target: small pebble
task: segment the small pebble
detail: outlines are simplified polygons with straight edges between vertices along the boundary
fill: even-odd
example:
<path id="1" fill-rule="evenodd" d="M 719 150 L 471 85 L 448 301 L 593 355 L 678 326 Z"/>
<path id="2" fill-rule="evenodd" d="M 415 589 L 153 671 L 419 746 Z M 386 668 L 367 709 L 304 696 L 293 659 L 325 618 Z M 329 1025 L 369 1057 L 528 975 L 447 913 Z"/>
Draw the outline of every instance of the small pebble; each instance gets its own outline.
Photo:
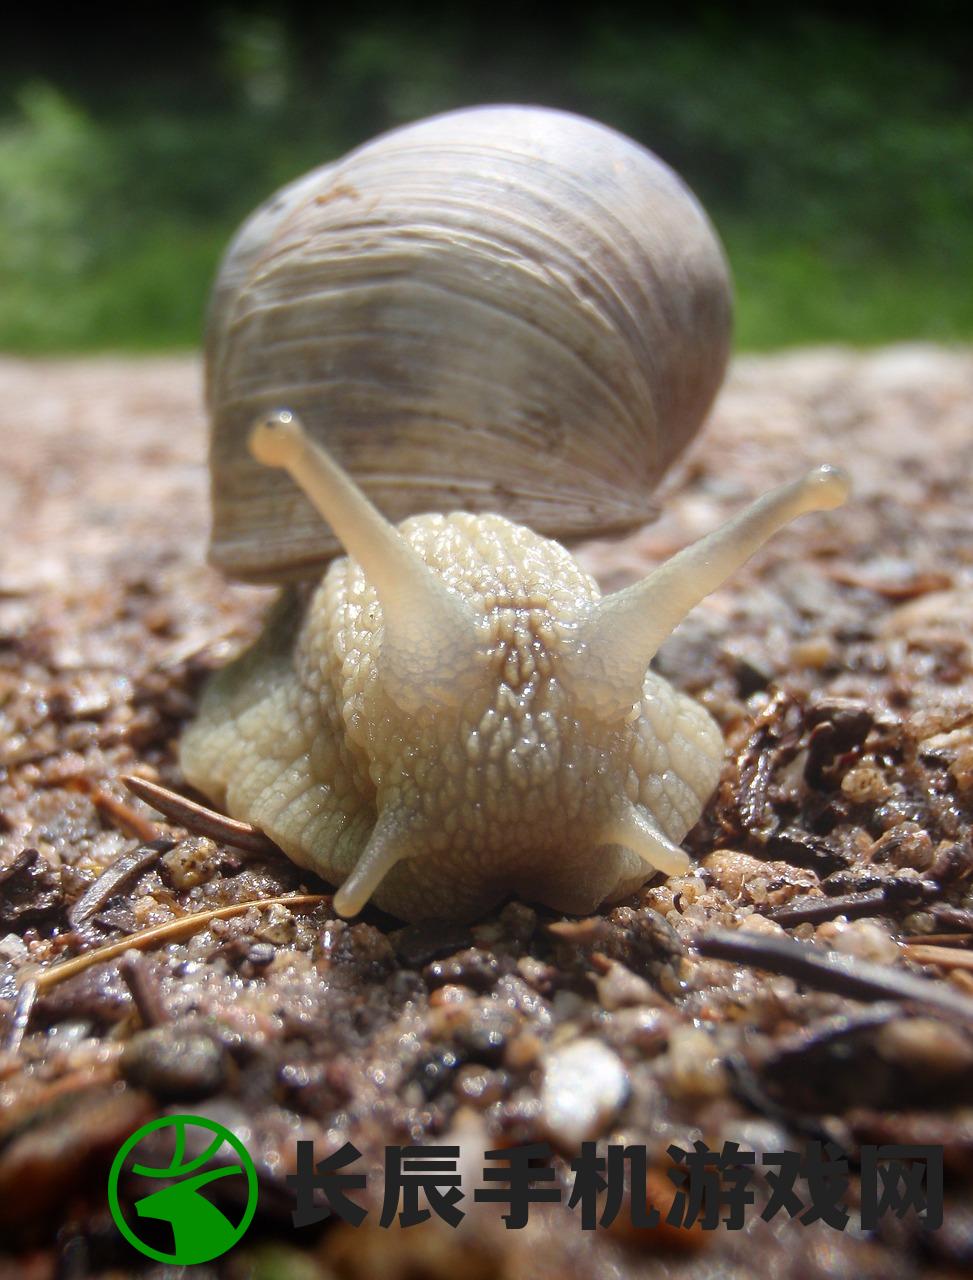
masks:
<path id="1" fill-rule="evenodd" d="M 215 841 L 207 837 L 191 837 L 180 842 L 161 858 L 161 864 L 172 886 L 178 890 L 188 889 L 212 880 L 218 872 L 221 856 L 219 848 Z"/>
<path id="2" fill-rule="evenodd" d="M 878 1035 L 877 1046 L 883 1058 L 934 1076 L 957 1074 L 973 1069 L 973 1042 L 969 1035 L 941 1020 L 924 1017 L 895 1019 L 882 1027 Z"/>
<path id="3" fill-rule="evenodd" d="M 835 950 L 880 964 L 892 964 L 899 958 L 899 947 L 887 929 L 874 920 L 864 919 L 849 921 L 840 919 L 821 926 L 818 930 L 818 936 Z"/>
<path id="4" fill-rule="evenodd" d="M 121 1073 L 129 1083 L 142 1087 L 163 1099 L 206 1097 L 218 1091 L 224 1083 L 226 1071 L 226 1055 L 223 1047 L 208 1035 L 170 1026 L 135 1033 L 126 1045 L 120 1060 Z"/>
<path id="5" fill-rule="evenodd" d="M 702 1029 L 689 1026 L 675 1028 L 670 1037 L 669 1044 L 670 1086 L 675 1095 L 685 1098 L 716 1098 L 726 1094 L 728 1087 L 728 1078 L 712 1038 Z"/>
<path id="6" fill-rule="evenodd" d="M 767 874 L 767 863 L 744 853 L 731 850 L 718 850 L 704 858 L 701 865 L 709 873 L 716 885 L 732 899 L 738 898 L 748 884 Z"/>
<path id="7" fill-rule="evenodd" d="M 672 1021 L 671 1006 L 665 1005 L 657 1007 L 644 1007 L 622 1009 L 615 1013 L 606 1032 L 618 1046 L 632 1047 L 647 1055 L 653 1055 L 659 1052 L 667 1042 Z"/>
<path id="8" fill-rule="evenodd" d="M 532 987 L 542 995 L 549 996 L 554 992 L 559 972 L 555 967 L 532 956 L 523 956 L 516 961 L 516 969 L 523 979 Z"/>
<path id="9" fill-rule="evenodd" d="M 11 933 L 0 938 L 0 960 L 17 964 L 24 964 L 29 959 L 29 952 L 23 940 L 17 934 Z"/>
<path id="10" fill-rule="evenodd" d="M 738 927 L 740 931 L 763 936 L 784 936 L 786 931 L 779 923 L 757 913 L 753 913 L 742 920 Z"/>
<path id="11" fill-rule="evenodd" d="M 475 947 L 466 949 L 442 960 L 435 960 L 424 968 L 423 976 L 431 990 L 449 984 L 459 984 L 484 992 L 493 986 L 500 972 L 500 966 L 492 952 Z"/>
<path id="12" fill-rule="evenodd" d="M 862 763 L 849 770 L 844 775 L 841 782 L 841 791 L 856 804 L 878 803 L 888 798 L 892 793 L 892 788 L 886 780 L 883 774 L 874 764 Z"/>
<path id="13" fill-rule="evenodd" d="M 531 1031 L 525 1030 L 520 1032 L 507 1044 L 504 1055 L 505 1066 L 512 1072 L 523 1072 L 532 1069 L 539 1059 L 543 1046 L 542 1040 Z"/>
<path id="14" fill-rule="evenodd" d="M 627 1073 L 621 1059 L 600 1041 L 585 1036 L 555 1050 L 546 1058 L 544 1078 L 540 1093 L 545 1126 L 551 1138 L 565 1150 L 576 1151 L 583 1141 L 592 1140 L 602 1133 L 624 1103 L 629 1085 Z"/>
<path id="15" fill-rule="evenodd" d="M 261 922 L 254 931 L 257 937 L 278 946 L 284 946 L 294 941 L 297 934 L 297 922 L 292 912 L 282 904 L 276 903 L 262 912 Z"/>
<path id="16" fill-rule="evenodd" d="M 936 852 L 929 834 L 918 824 L 906 821 L 901 823 L 876 841 L 870 852 L 870 860 L 879 863 L 886 863 L 900 871 L 921 871 L 931 868 Z"/>
<path id="17" fill-rule="evenodd" d="M 907 935 L 916 935 L 931 934 L 939 931 L 936 916 L 931 912 L 923 910 L 910 913 L 904 917 L 902 923 L 903 933 Z"/>
<path id="18" fill-rule="evenodd" d="M 508 1043 L 519 1029 L 522 1020 L 506 1006 L 484 999 L 468 1001 L 455 1008 L 456 1020 L 453 1027 L 454 1040 L 470 1058 L 492 1064 L 498 1063 Z"/>
<path id="19" fill-rule="evenodd" d="M 429 997 L 429 1005 L 433 1008 L 438 1008 L 443 1006 L 463 1004 L 474 997 L 474 993 L 471 988 L 459 984 L 449 983 L 432 991 Z"/>
<path id="20" fill-rule="evenodd" d="M 509 1087 L 509 1077 L 503 1072 L 490 1069 L 478 1064 L 469 1064 L 460 1068 L 456 1075 L 453 1088 L 458 1100 L 476 1108 L 485 1108 L 500 1101 L 505 1097 Z"/>
<path id="21" fill-rule="evenodd" d="M 830 636 L 820 634 L 807 637 L 792 644 L 791 649 L 791 663 L 796 666 L 819 670 L 836 661 L 838 652 Z"/>
<path id="22" fill-rule="evenodd" d="M 973 726 L 965 726 L 958 729 L 935 734 L 922 740 L 919 744 L 920 754 L 924 756 L 942 756 L 946 758 L 951 758 L 964 750 L 973 748 Z"/>
<path id="23" fill-rule="evenodd" d="M 619 962 L 609 960 L 607 970 L 596 979 L 596 986 L 600 1002 L 606 1010 L 612 1011 L 627 1007 L 634 1007 L 654 1004 L 657 998 L 650 984 Z"/>
<path id="24" fill-rule="evenodd" d="M 968 748 L 958 754 L 949 767 L 949 772 L 961 794 L 967 798 L 973 790 L 973 749 Z"/>
<path id="25" fill-rule="evenodd" d="M 272 943 L 264 941 L 252 944 L 246 954 L 247 961 L 257 969 L 265 968 L 273 962 L 277 954 L 276 947 Z"/>

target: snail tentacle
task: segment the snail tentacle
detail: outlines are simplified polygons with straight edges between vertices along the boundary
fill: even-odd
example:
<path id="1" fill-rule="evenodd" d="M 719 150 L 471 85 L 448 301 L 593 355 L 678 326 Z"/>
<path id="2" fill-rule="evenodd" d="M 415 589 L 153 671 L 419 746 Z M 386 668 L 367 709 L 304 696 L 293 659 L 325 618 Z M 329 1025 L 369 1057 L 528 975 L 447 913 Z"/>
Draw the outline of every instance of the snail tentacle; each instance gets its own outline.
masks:
<path id="1" fill-rule="evenodd" d="M 381 651 L 381 679 L 388 694 L 405 712 L 431 704 L 456 705 L 475 685 L 480 673 L 478 628 L 470 607 L 452 592 L 319 444 L 308 436 L 297 416 L 285 408 L 260 419 L 250 435 L 250 451 L 264 465 L 285 469 L 333 529 L 352 558 L 358 563 L 378 595 L 383 614 L 384 633 Z"/>
<path id="2" fill-rule="evenodd" d="M 644 809 L 629 803 L 624 809 L 615 814 L 599 835 L 598 845 L 618 844 L 634 853 L 652 868 L 670 876 L 686 873 L 690 865 L 690 859 L 687 853 L 666 837 L 650 819 Z"/>
<path id="3" fill-rule="evenodd" d="M 851 482 L 842 470 L 825 464 L 765 494 L 720 527 L 679 552 L 639 582 L 596 603 L 576 634 L 576 648 L 564 658 L 563 674 L 580 703 L 605 718 L 622 717 L 639 699 L 649 662 L 674 629 L 703 598 L 718 588 L 782 527 L 804 513 L 831 509 L 848 500 Z"/>
<path id="4" fill-rule="evenodd" d="M 335 895 L 333 902 L 335 912 L 344 917 L 352 917 L 360 913 L 381 883 L 396 864 L 415 853 L 408 821 L 398 810 L 392 809 L 381 813 L 369 839 L 356 864 Z"/>

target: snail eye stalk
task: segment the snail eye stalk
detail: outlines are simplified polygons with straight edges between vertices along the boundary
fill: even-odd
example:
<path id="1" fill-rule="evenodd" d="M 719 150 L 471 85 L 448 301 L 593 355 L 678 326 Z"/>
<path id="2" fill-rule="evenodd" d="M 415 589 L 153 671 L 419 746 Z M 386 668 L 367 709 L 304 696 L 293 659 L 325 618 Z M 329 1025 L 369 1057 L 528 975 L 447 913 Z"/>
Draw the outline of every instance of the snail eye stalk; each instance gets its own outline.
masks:
<path id="1" fill-rule="evenodd" d="M 321 446 L 308 437 L 298 417 L 285 408 L 258 420 L 250 434 L 249 447 L 255 458 L 265 465 L 285 469 L 338 536 L 349 555 L 359 564 L 378 596 L 383 615 L 380 676 L 384 688 L 401 709 L 410 713 L 429 705 L 454 705 L 465 697 L 480 676 L 478 636 L 473 610 L 452 592 Z"/>
<path id="2" fill-rule="evenodd" d="M 838 468 L 825 465 L 767 493 L 717 529 L 681 551 L 639 582 L 596 603 L 577 633 L 576 649 L 563 658 L 562 674 L 579 702 L 607 720 L 625 714 L 639 700 L 649 662 L 673 630 L 703 598 L 719 587 L 782 527 L 804 513 L 833 509 L 846 501 L 851 491 L 849 477 Z"/>

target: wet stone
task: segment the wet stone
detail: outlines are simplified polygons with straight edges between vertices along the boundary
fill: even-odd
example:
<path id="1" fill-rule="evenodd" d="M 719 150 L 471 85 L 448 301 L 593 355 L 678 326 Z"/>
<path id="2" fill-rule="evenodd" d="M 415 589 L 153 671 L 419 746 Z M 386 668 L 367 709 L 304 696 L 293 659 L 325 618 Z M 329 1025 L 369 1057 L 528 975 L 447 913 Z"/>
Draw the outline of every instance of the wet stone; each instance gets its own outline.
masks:
<path id="1" fill-rule="evenodd" d="M 510 1078 L 506 1072 L 487 1068 L 480 1064 L 466 1064 L 456 1073 L 453 1088 L 458 1100 L 477 1108 L 484 1108 L 500 1101 L 508 1094 L 510 1086 Z"/>
<path id="2" fill-rule="evenodd" d="M 171 884 L 177 889 L 188 889 L 212 879 L 217 873 L 222 860 L 219 848 L 215 841 L 206 837 L 192 837 L 179 843 L 162 857 L 161 864 Z"/>
<path id="3" fill-rule="evenodd" d="M 61 876 L 35 848 L 26 848 L 0 866 L 0 928 L 8 929 L 16 927 L 22 928 L 29 924 L 37 926 L 57 923 L 62 917 L 66 906 L 63 896 Z"/>
<path id="4" fill-rule="evenodd" d="M 450 1048 L 444 1048 L 422 1060 L 415 1070 L 415 1077 L 427 1099 L 431 1099 L 450 1087 L 462 1060 L 460 1053 Z"/>
<path id="5" fill-rule="evenodd" d="M 120 1063 L 122 1074 L 131 1083 L 145 1089 L 161 1099 L 190 1099 L 210 1096 L 222 1088 L 226 1080 L 228 1063 L 226 1051 L 214 1038 L 202 1032 L 170 1026 L 135 1033 L 126 1045 Z"/>
<path id="6" fill-rule="evenodd" d="M 445 959 L 432 962 L 423 971 L 423 976 L 431 989 L 448 984 L 464 985 L 479 991 L 488 991 L 494 984 L 502 971 L 495 955 L 480 948 L 469 948 Z"/>
<path id="7" fill-rule="evenodd" d="M 621 1107 L 628 1093 L 628 1076 L 622 1061 L 615 1052 L 596 1039 L 583 1037 L 553 1051 L 544 1058 L 544 1076 L 541 1093 L 544 1123 L 551 1137 L 565 1150 L 576 1151 L 582 1142 L 594 1139 L 604 1131 Z"/>
<path id="8" fill-rule="evenodd" d="M 507 1006 L 497 1002 L 480 1000 L 470 1002 L 462 1007 L 463 1017 L 457 1022 L 454 1034 L 456 1043 L 462 1048 L 470 1059 L 495 1065 L 500 1062 L 507 1044 L 518 1028 L 520 1020 Z"/>

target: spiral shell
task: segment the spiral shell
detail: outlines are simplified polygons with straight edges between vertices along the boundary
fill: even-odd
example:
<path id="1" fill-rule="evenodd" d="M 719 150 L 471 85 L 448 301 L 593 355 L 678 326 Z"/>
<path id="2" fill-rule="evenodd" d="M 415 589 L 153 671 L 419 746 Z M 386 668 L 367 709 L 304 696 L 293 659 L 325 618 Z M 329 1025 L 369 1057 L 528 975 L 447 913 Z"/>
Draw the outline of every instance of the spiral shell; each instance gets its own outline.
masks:
<path id="1" fill-rule="evenodd" d="M 295 411 L 392 521 L 422 511 L 495 511 L 546 535 L 569 538 L 629 530 L 652 516 L 652 489 L 701 423 L 722 380 L 730 342 L 730 285 L 722 251 L 702 208 L 678 177 L 652 153 L 610 128 L 571 114 L 536 107 L 498 106 L 456 111 L 394 130 L 283 188 L 244 223 L 223 259 L 208 320 L 206 389 L 210 415 L 214 523 L 210 559 L 229 574 L 254 581 L 308 576 L 341 549 L 305 498 L 284 475 L 259 466 L 243 445 L 254 418 L 280 405 Z"/>

